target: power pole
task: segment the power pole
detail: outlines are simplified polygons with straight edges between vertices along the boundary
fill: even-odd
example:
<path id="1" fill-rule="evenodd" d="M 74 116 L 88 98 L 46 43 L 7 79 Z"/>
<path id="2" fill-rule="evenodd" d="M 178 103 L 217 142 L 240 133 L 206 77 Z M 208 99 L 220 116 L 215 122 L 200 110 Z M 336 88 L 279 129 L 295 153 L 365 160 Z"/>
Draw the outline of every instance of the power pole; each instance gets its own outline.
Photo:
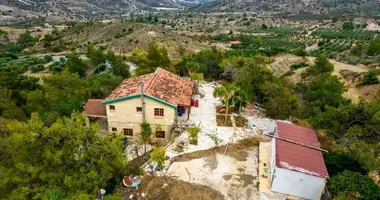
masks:
<path id="1" fill-rule="evenodd" d="M 146 121 L 145 116 L 145 109 L 144 94 L 144 83 L 142 82 L 137 83 L 140 85 L 141 89 L 141 94 L 142 110 L 142 122 L 144 123 Z"/>

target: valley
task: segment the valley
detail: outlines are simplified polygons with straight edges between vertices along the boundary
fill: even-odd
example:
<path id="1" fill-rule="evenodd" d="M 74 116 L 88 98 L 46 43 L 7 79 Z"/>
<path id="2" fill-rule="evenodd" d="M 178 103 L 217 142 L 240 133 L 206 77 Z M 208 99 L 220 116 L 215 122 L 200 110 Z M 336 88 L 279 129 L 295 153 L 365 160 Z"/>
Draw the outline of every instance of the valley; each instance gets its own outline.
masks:
<path id="1" fill-rule="evenodd" d="M 95 199 L 99 200 L 156 199 L 195 200 L 223 199 L 262 200 L 294 199 L 369 200 L 380 199 L 380 2 L 373 0 L 326 1 L 308 0 L 259 1 L 255 0 L 78 0 L 0 0 L 0 191 L 5 199 Z"/>

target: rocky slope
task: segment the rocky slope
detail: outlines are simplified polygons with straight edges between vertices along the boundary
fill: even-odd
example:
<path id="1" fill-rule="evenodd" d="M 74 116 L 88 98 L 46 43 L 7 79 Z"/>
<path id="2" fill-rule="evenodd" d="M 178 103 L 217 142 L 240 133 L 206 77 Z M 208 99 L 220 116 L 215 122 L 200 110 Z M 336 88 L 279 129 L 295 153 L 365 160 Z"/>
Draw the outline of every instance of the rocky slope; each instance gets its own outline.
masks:
<path id="1" fill-rule="evenodd" d="M 172 0 L 0 0 L 0 9 L 2 14 L 0 17 L 0 22 L 2 18 L 12 21 L 25 21 L 26 18 L 41 17 L 49 19 L 53 21 L 65 21 L 73 19 L 94 20 L 113 18 L 116 18 L 122 16 L 127 16 L 131 13 L 138 13 L 151 10 L 157 7 L 172 8 L 177 8 L 181 6 Z"/>

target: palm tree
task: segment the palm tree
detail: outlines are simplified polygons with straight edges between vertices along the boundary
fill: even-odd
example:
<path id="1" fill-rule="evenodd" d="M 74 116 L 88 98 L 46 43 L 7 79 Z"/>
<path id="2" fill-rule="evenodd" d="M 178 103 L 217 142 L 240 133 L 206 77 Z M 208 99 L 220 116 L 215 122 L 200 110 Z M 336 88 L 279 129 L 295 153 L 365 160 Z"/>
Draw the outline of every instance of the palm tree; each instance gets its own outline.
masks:
<path id="1" fill-rule="evenodd" d="M 144 144 L 144 153 L 146 153 L 146 143 L 147 145 L 150 141 L 150 138 L 153 132 L 152 133 L 152 129 L 149 123 L 148 122 L 144 122 L 139 126 L 141 127 L 141 131 L 140 132 L 141 138 Z"/>
<path id="2" fill-rule="evenodd" d="M 221 98 L 226 106 L 225 113 L 225 120 L 224 122 L 226 125 L 227 121 L 228 112 L 229 104 L 230 100 L 232 99 L 232 104 L 233 102 L 233 98 L 235 93 L 237 89 L 237 88 L 234 84 L 230 83 L 229 84 L 215 88 L 214 93 L 214 97 L 218 97 Z"/>

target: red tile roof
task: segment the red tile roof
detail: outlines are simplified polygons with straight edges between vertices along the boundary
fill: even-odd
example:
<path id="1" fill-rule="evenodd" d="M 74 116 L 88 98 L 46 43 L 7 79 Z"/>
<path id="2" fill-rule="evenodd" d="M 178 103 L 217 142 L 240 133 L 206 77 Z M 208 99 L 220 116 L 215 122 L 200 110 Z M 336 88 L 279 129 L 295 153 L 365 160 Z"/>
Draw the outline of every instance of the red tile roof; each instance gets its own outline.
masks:
<path id="1" fill-rule="evenodd" d="M 84 110 L 85 115 L 88 116 L 107 116 L 106 111 L 106 106 L 102 104 L 103 99 L 89 99 L 86 104 Z"/>
<path id="2" fill-rule="evenodd" d="M 329 178 L 328 172 L 324 162 L 323 156 L 321 151 L 292 143 L 278 139 L 276 139 L 276 166 L 281 168 L 285 168 L 287 169 L 320 177 Z M 285 139 L 291 140 L 297 142 L 307 145 L 320 148 L 320 144 L 317 137 L 315 130 L 308 128 L 304 127 L 277 121 L 277 131 L 278 137 Z"/>
<path id="3" fill-rule="evenodd" d="M 169 103 L 176 106 L 179 105 L 190 106 L 192 94 L 193 92 L 194 82 L 188 79 L 179 76 L 175 74 L 165 70 L 159 67 L 154 73 L 148 74 L 134 78 L 127 79 L 122 82 L 105 100 L 115 99 L 141 93 L 140 90 L 139 82 L 144 82 L 144 93 Z"/>

